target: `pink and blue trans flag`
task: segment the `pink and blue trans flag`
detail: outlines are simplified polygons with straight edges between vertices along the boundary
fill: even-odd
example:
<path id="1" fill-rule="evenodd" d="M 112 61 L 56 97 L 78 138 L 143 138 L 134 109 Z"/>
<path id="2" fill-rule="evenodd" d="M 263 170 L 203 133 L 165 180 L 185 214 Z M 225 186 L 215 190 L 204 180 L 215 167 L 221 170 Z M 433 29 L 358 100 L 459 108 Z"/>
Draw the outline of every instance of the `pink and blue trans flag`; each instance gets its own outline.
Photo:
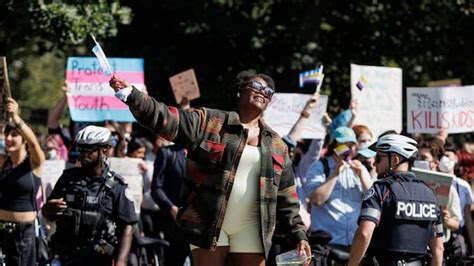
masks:
<path id="1" fill-rule="evenodd" d="M 99 63 L 104 71 L 104 72 L 106 76 L 110 76 L 112 73 L 110 65 L 106 56 L 102 48 L 93 35 L 91 35 L 92 38 L 95 44 L 95 45 L 92 49 L 92 51 L 95 55 L 99 61 Z"/>

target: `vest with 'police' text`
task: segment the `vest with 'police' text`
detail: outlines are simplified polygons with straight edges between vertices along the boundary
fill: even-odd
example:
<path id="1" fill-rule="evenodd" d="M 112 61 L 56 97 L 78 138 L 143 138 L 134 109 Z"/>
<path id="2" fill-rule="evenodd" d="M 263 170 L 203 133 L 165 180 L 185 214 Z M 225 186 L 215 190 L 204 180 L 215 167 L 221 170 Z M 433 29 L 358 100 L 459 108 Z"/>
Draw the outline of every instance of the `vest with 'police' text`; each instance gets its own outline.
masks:
<path id="1" fill-rule="evenodd" d="M 369 253 L 376 254 L 387 251 L 397 253 L 406 253 L 425 254 L 427 251 L 427 245 L 431 237 L 436 236 L 442 236 L 442 227 L 439 203 L 433 191 L 430 187 L 420 180 L 416 179 L 415 175 L 411 173 L 397 173 L 396 176 L 392 176 L 388 178 L 375 182 L 373 186 L 365 195 L 361 211 L 360 220 L 371 220 L 379 225 L 375 230 L 373 239 L 369 248 Z"/>

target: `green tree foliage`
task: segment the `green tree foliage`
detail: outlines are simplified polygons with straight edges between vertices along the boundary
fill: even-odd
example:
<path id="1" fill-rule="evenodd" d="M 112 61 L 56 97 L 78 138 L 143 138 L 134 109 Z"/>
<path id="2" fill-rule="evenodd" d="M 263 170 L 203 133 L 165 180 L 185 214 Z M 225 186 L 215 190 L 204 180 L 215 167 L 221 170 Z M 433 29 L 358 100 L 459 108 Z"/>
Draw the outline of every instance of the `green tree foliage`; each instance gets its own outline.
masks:
<path id="1" fill-rule="evenodd" d="M 457 3 L 453 1 L 394 1 L 366 0 L 357 2 L 347 1 L 328 1 L 321 3 L 322 17 L 320 43 L 321 49 L 319 53 L 323 62 L 329 62 L 328 74 L 331 79 L 326 85 L 331 88 L 331 93 L 343 103 L 349 96 L 350 69 L 348 63 L 401 67 L 403 71 L 404 86 L 426 86 L 427 81 L 451 78 L 461 78 L 464 84 L 473 84 L 474 80 L 473 63 L 473 53 L 469 51 L 473 44 L 473 39 L 468 37 L 473 33 L 473 18 L 466 5 Z M 335 95 L 345 95 L 341 99 Z"/>
<path id="2" fill-rule="evenodd" d="M 193 106 L 228 108 L 234 99 L 228 92 L 229 83 L 239 71 L 251 68 L 270 74 L 276 81 L 278 91 L 311 93 L 311 88 L 298 89 L 298 73 L 324 63 L 326 76 L 323 91 L 331 97 L 330 110 L 333 114 L 341 107 L 346 107 L 349 101 L 350 63 L 402 67 L 405 86 L 424 86 L 428 80 L 451 78 L 461 78 L 464 84 L 474 84 L 474 55 L 471 51 L 473 44 L 473 7 L 469 0 L 441 1 L 427 0 L 413 1 L 363 0 L 359 1 L 279 0 L 246 1 L 238 0 L 155 1 L 135 0 L 84 1 L 58 0 L 48 2 L 0 0 L 0 52 L 24 51 L 28 54 L 51 50 L 56 46 L 62 57 L 62 67 L 67 56 L 85 54 L 91 55 L 90 46 L 85 40 L 89 32 L 95 33 L 104 44 L 105 51 L 110 56 L 145 58 L 145 76 L 150 94 L 168 103 L 175 103 L 167 77 L 189 68 L 195 69 L 201 90 L 201 98 L 193 102 Z M 35 89 L 27 87 L 38 82 L 25 82 L 22 90 Z M 122 25 L 130 19 L 133 12 L 133 22 L 129 25 Z M 17 77 L 23 79 L 30 77 L 26 74 Z M 64 72 L 57 76 L 61 81 Z M 42 71 L 45 67 L 34 70 Z"/>
<path id="3" fill-rule="evenodd" d="M 48 1 L 40 0 L 33 1 L 23 0 L 0 0 L 0 54 L 10 55 L 23 49 L 27 49 L 26 53 L 42 53 L 56 48 L 62 51 L 77 51 L 78 46 L 82 46 L 87 37 L 92 33 L 101 38 L 117 35 L 117 25 L 131 23 L 131 9 L 120 5 L 118 0 L 79 1 L 75 0 L 52 0 Z"/>
<path id="4" fill-rule="evenodd" d="M 251 68 L 271 74 L 276 80 L 279 91 L 311 93 L 310 89 L 297 89 L 297 73 L 324 63 L 326 76 L 323 92 L 331 96 L 330 112 L 337 112 L 339 107 L 346 107 L 349 101 L 350 63 L 401 67 L 404 72 L 404 85 L 424 86 L 428 80 L 451 78 L 461 78 L 466 85 L 474 81 L 472 39 L 473 24 L 472 7 L 462 2 L 448 1 L 390 1 L 386 0 L 338 1 L 269 0 L 261 1 L 237 1 L 225 0 L 203 1 L 142 1 L 126 1 L 133 11 L 135 18 L 132 24 L 121 29 L 118 36 L 106 48 L 115 55 L 144 57 L 146 61 L 146 79 L 151 93 L 172 104 L 173 98 L 167 79 L 171 75 L 191 67 L 195 68 L 202 92 L 202 98 L 193 104 L 197 106 L 202 105 L 227 108 L 233 97 L 224 98 L 231 80 L 239 70 Z"/>
<path id="5" fill-rule="evenodd" d="M 86 40 L 91 32 L 99 38 L 106 38 L 116 35 L 118 25 L 130 23 L 132 17 L 130 8 L 121 6 L 118 0 L 81 1 L 73 0 L 32 1 L 24 0 L 0 0 L 0 56 L 7 56 L 13 98 L 14 96 L 23 108 L 26 117 L 46 109 L 52 107 L 62 95 L 61 89 L 64 79 L 66 56 L 72 54 L 84 54 L 87 50 Z"/>

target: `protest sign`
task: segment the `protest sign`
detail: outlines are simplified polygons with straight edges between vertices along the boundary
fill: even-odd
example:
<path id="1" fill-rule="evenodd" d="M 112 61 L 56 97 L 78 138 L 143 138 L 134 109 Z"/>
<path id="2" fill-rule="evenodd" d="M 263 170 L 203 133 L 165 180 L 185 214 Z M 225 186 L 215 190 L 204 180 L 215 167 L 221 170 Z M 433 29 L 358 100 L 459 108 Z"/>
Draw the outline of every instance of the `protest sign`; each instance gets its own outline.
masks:
<path id="1" fill-rule="evenodd" d="M 428 81 L 427 86 L 430 87 L 456 87 L 461 86 L 461 80 L 459 79 L 449 79 L 445 80 L 440 80 L 432 81 Z"/>
<path id="2" fill-rule="evenodd" d="M 200 97 L 200 93 L 199 89 L 194 70 L 190 69 L 183 72 L 177 74 L 169 78 L 169 79 L 176 102 L 180 104 L 185 96 L 189 100 L 196 99 Z"/>
<path id="3" fill-rule="evenodd" d="M 7 66 L 6 59 L 6 57 L 0 57 L 0 88 L 1 92 L 0 101 L 0 122 L 8 122 L 9 120 L 9 115 L 7 111 L 6 110 L 7 98 L 12 96 L 11 95 L 9 83 Z"/>
<path id="4" fill-rule="evenodd" d="M 65 169 L 67 163 L 63 160 L 46 160 L 43 165 L 43 171 L 41 181 L 42 179 L 42 185 L 44 189 L 46 198 L 50 195 L 55 185 L 59 178 L 62 174 Z"/>
<path id="5" fill-rule="evenodd" d="M 134 205 L 135 211 L 138 215 L 140 212 L 141 204 L 143 196 L 143 177 L 139 165 L 142 161 L 141 159 L 131 158 L 124 158 L 110 157 L 108 161 L 110 169 L 124 178 L 125 183 L 127 183 L 129 189 L 134 199 Z"/>
<path id="6" fill-rule="evenodd" d="M 68 85 L 69 93 L 67 97 L 69 109 L 73 121 L 78 121 L 93 122 L 109 120 L 123 122 L 131 122 L 136 121 L 129 110 L 128 106 L 116 98 L 113 90 L 109 85 L 109 79 L 111 78 L 106 76 L 96 57 L 69 57 L 67 63 L 66 80 Z M 139 89 L 144 89 L 144 63 L 143 59 L 137 58 L 109 58 L 112 71 L 117 78 L 125 80 Z"/>
<path id="7" fill-rule="evenodd" d="M 149 210 L 158 211 L 159 207 L 156 203 L 151 194 L 151 184 L 153 179 L 154 165 L 154 161 L 147 161 L 149 160 L 145 161 L 147 166 L 147 171 L 145 175 L 144 174 L 143 183 L 144 188 L 143 197 L 142 208 Z"/>
<path id="8" fill-rule="evenodd" d="M 454 176 L 447 174 L 413 167 L 411 172 L 415 173 L 417 178 L 423 181 L 431 187 L 435 192 L 437 198 L 442 206 L 446 206 L 448 201 L 449 196 L 452 183 Z"/>
<path id="9" fill-rule="evenodd" d="M 448 87 L 426 88 L 407 88 L 407 131 L 410 133 L 436 133 L 445 128 L 449 133 L 461 133 L 474 131 L 474 86 L 463 86 L 461 87 Z"/>
<path id="10" fill-rule="evenodd" d="M 352 99 L 358 101 L 358 114 L 353 124 L 360 124 L 368 126 L 375 137 L 388 130 L 394 130 L 401 133 L 402 127 L 402 70 L 399 68 L 367 66 L 351 64 L 351 91 Z"/>
<path id="11" fill-rule="evenodd" d="M 282 136 L 288 134 L 290 130 L 300 116 L 302 111 L 305 106 L 307 101 L 313 96 L 309 94 L 287 93 L 275 93 L 270 103 L 264 113 L 265 122 L 274 130 Z M 316 107 L 311 110 L 311 114 L 306 123 L 301 137 L 307 139 L 323 139 L 326 133 L 323 125 L 322 124 L 322 118 L 326 112 L 328 97 L 325 95 L 321 95 Z"/>

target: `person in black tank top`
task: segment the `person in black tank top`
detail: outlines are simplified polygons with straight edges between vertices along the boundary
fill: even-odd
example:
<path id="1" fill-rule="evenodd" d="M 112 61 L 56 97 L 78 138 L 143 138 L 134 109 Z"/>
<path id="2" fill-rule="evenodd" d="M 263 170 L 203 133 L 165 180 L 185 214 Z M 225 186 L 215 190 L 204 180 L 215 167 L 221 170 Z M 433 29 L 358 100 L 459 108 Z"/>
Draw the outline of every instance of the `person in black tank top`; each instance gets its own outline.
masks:
<path id="1" fill-rule="evenodd" d="M 8 98 L 6 108 L 10 115 L 12 122 L 8 123 L 5 128 L 5 149 L 8 156 L 5 162 L 1 165 L 2 171 L 0 177 L 0 246 L 5 257 L 3 262 L 7 265 L 35 265 L 36 259 L 35 239 L 34 222 L 36 218 L 37 209 L 35 197 L 39 187 L 42 167 L 45 156 L 31 128 L 27 126 L 18 114 L 18 104 L 12 98 Z"/>
<path id="2" fill-rule="evenodd" d="M 418 151 L 417 142 L 410 138 L 395 134 L 390 134 L 382 137 L 369 148 L 377 152 L 375 163 L 379 180 L 374 183 L 364 196 L 359 221 L 359 226 L 355 235 L 351 250 L 349 265 L 360 265 L 365 252 L 369 253 L 363 261 L 363 265 L 394 265 L 417 266 L 425 265 L 423 259 L 427 252 L 428 245 L 432 254 L 431 265 L 441 266 L 443 262 L 443 228 L 441 216 L 441 209 L 437 199 L 432 189 L 422 181 L 416 178 L 415 174 L 409 171 Z"/>

